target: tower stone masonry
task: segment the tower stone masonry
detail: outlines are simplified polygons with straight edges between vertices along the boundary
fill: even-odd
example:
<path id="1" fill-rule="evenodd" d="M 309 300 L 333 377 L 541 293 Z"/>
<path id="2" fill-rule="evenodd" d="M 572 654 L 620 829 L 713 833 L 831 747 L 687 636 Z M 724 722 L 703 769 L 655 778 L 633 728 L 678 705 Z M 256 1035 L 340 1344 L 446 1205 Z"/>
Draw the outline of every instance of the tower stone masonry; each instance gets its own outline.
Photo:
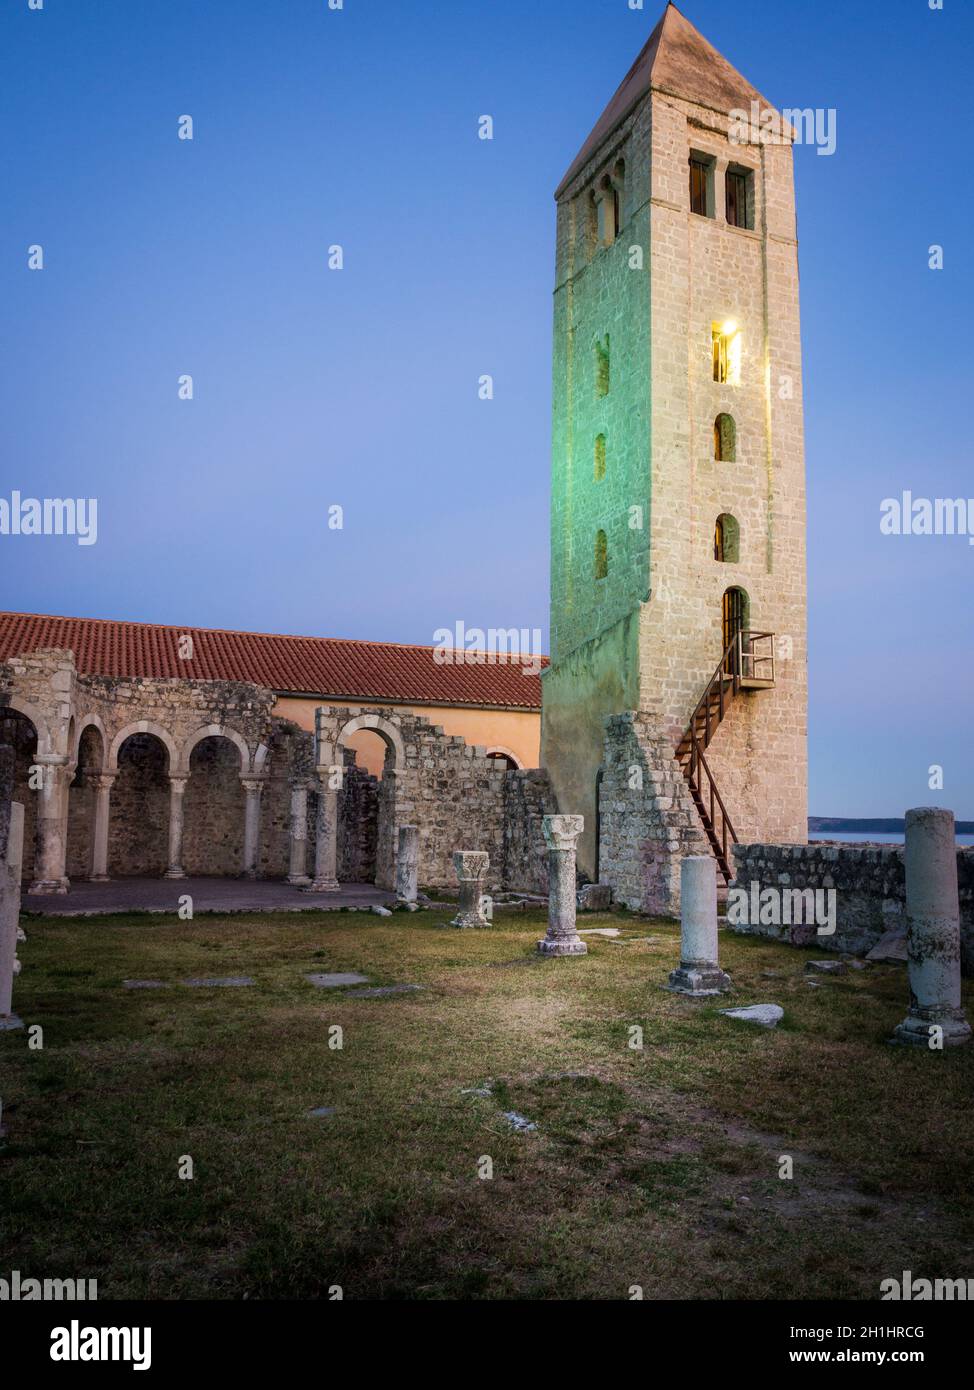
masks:
<path id="1" fill-rule="evenodd" d="M 641 910 L 677 910 L 680 857 L 716 849 L 724 812 L 740 841 L 807 841 L 807 715 L 805 497 L 797 242 L 791 135 L 770 144 L 743 130 L 734 112 L 773 109 L 671 4 L 556 191 L 557 229 L 554 305 L 551 548 L 551 665 L 543 678 L 542 757 L 561 810 L 585 816 L 578 867 L 614 886 L 617 898 Z M 700 718 L 697 795 L 684 774 L 694 755 L 686 731 L 708 689 L 714 716 Z M 716 840 L 706 817 L 715 803 Z"/>

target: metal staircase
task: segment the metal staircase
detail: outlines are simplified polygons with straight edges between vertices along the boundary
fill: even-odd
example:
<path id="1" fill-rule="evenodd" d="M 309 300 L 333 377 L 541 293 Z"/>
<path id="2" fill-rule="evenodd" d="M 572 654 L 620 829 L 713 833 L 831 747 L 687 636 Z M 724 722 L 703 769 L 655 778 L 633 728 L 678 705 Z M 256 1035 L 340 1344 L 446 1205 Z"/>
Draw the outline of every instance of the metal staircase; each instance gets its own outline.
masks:
<path id="1" fill-rule="evenodd" d="M 733 702 L 742 690 L 772 688 L 775 683 L 775 634 L 738 630 L 730 641 L 692 716 L 688 727 L 677 747 L 676 757 L 686 780 L 710 846 L 726 883 L 730 882 L 734 874 L 729 847 L 739 841 L 704 753 Z"/>

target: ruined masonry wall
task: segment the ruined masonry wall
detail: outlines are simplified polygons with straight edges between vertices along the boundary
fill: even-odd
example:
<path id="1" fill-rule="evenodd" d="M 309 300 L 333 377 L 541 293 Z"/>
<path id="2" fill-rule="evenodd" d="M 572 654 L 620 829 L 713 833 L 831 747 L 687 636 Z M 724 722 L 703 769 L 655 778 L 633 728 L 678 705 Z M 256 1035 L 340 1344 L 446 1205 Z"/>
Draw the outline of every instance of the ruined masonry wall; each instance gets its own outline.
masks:
<path id="1" fill-rule="evenodd" d="M 903 845 L 850 845 L 821 842 L 808 845 L 781 845 L 753 844 L 735 846 L 736 876 L 733 886 L 749 889 L 754 882 L 761 888 L 836 889 L 837 928 L 834 935 L 818 935 L 814 927 L 749 925 L 735 928 L 745 934 L 762 935 L 797 945 L 814 945 L 818 949 L 861 955 L 869 951 L 888 930 L 906 931 L 904 852 Z M 965 975 L 974 975 L 974 848 L 958 849 L 958 878 L 961 916 L 962 968 Z"/>
<path id="2" fill-rule="evenodd" d="M 672 742 L 652 716 L 630 712 L 606 720 L 604 751 L 604 772 L 599 796 L 600 830 L 599 881 L 612 887 L 614 899 L 635 911 L 677 916 L 680 908 L 680 862 L 687 855 L 710 852 L 684 778 L 674 757 Z"/>

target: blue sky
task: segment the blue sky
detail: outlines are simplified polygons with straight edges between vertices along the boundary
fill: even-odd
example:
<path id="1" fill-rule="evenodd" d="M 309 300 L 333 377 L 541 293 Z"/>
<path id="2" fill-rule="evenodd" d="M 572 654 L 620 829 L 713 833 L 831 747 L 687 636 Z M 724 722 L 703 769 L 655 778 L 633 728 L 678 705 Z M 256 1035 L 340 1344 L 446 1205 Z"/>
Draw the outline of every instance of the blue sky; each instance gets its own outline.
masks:
<path id="1" fill-rule="evenodd" d="M 99 497 L 99 543 L 83 548 L 64 538 L 0 538 L 0 606 L 36 611 L 420 642 L 447 625 L 547 628 L 550 327 L 555 186 L 663 9 L 657 0 L 634 12 L 621 0 L 348 0 L 338 13 L 319 0 L 47 0 L 5 0 L 0 20 L 3 212 L 0 227 L 2 494 Z M 891 814 L 931 801 L 974 817 L 972 586 L 974 551 L 962 537 L 881 537 L 878 504 L 886 495 L 971 496 L 969 182 L 971 7 L 960 0 L 874 0 L 870 3 L 686 0 L 683 12 L 776 104 L 836 108 L 838 147 L 833 158 L 797 150 L 808 464 L 811 661 L 811 811 L 820 814 Z M 26 270 L 26 247 L 44 245 L 44 272 Z M 927 767 L 944 765 L 945 792 L 928 791 Z M 480 114 L 495 117 L 495 140 L 476 139 Z M 330 244 L 344 245 L 345 270 L 327 270 Z M 930 244 L 945 246 L 945 270 L 927 269 Z M 194 401 L 176 398 L 180 374 L 194 375 Z M 175 138 L 180 115 L 194 117 L 194 141 Z M 495 400 L 478 400 L 477 379 L 494 375 Z M 344 507 L 344 530 L 327 529 L 331 504 Z"/>

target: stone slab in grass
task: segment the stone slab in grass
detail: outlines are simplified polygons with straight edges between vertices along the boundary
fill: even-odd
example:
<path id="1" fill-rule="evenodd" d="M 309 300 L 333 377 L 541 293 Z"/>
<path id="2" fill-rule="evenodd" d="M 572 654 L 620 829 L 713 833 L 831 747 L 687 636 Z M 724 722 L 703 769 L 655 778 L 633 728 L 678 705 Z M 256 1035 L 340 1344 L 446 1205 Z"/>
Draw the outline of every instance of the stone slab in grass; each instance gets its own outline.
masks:
<path id="1" fill-rule="evenodd" d="M 123 981 L 123 986 L 128 989 L 137 990 L 143 990 L 162 989 L 167 987 L 165 982 L 154 980 L 140 980 L 128 979 Z"/>
<path id="2" fill-rule="evenodd" d="M 182 981 L 183 985 L 194 988 L 219 987 L 224 988 L 253 986 L 255 982 L 251 977 L 237 976 L 235 977 L 209 977 L 193 978 Z"/>
<path id="3" fill-rule="evenodd" d="M 336 1113 L 336 1107 L 332 1106 L 323 1106 L 311 1110 L 307 1112 L 308 1118 L 326 1118 Z"/>
<path id="4" fill-rule="evenodd" d="M 845 962 L 833 959 L 831 960 L 809 960 L 805 966 L 806 972 L 824 974 L 839 975 L 847 973 L 848 968 Z"/>
<path id="5" fill-rule="evenodd" d="M 768 1028 L 775 1028 L 784 1016 L 783 1008 L 775 1004 L 758 1004 L 747 1007 L 723 1010 L 719 1011 L 726 1016 Z"/>
<path id="6" fill-rule="evenodd" d="M 866 955 L 866 961 L 879 961 L 906 962 L 908 958 L 907 947 L 907 937 L 904 931 L 891 930 L 885 933 L 871 950 Z"/>
<path id="7" fill-rule="evenodd" d="M 308 973 L 305 978 L 317 988 L 325 989 L 336 988 L 342 988 L 353 985 L 368 984 L 368 977 L 355 972 Z"/>
<path id="8" fill-rule="evenodd" d="M 357 998 L 375 998 L 424 990 L 425 987 L 417 984 L 396 984 L 389 986 L 350 990 L 348 997 Z"/>
<path id="9" fill-rule="evenodd" d="M 611 938 L 620 936 L 620 929 L 616 927 L 610 927 L 608 928 L 590 928 L 586 929 L 582 928 L 578 928 L 578 935 L 584 935 L 591 934 Z"/>

